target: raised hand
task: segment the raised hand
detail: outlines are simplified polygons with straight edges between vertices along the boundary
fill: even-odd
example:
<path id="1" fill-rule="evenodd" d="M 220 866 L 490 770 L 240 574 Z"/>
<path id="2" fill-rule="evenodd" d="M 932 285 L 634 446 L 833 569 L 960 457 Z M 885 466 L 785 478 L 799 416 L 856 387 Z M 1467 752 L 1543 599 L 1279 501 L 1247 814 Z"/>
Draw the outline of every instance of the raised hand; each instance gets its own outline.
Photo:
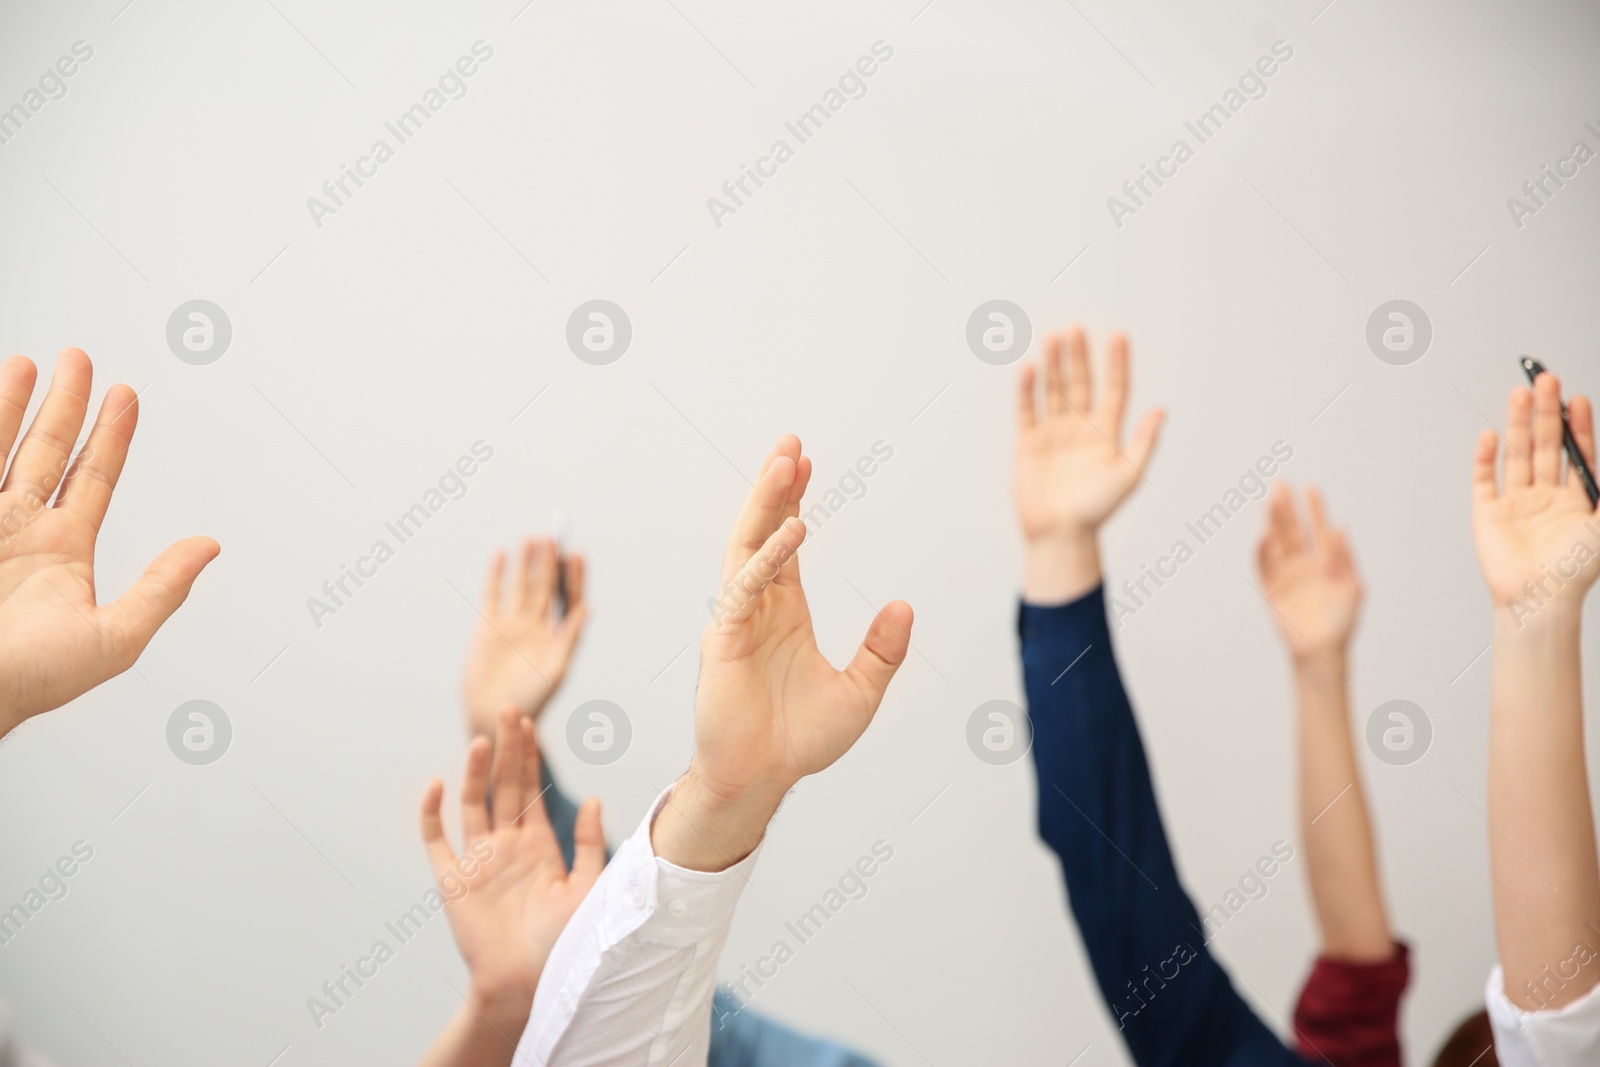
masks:
<path id="1" fill-rule="evenodd" d="M 1509 401 L 1507 442 L 1500 486 L 1495 482 L 1499 435 L 1488 429 L 1479 438 L 1474 463 L 1473 524 L 1480 564 L 1497 607 L 1506 608 L 1520 620 L 1551 603 L 1564 606 L 1558 612 L 1570 618 L 1578 614 L 1584 594 L 1600 574 L 1600 521 L 1590 528 L 1586 525 L 1600 515 L 1589 503 L 1580 479 L 1568 471 L 1563 446 L 1560 382 L 1554 375 L 1541 373 L 1532 392 L 1525 388 L 1513 389 Z M 1585 396 L 1573 397 L 1569 413 L 1572 432 L 1592 469 L 1596 454 L 1593 407 Z"/>
<path id="2" fill-rule="evenodd" d="M 590 799 L 580 808 L 576 822 L 574 864 L 568 872 L 544 808 L 534 727 L 514 706 L 506 705 L 498 716 L 492 775 L 489 739 L 476 736 L 469 747 L 462 789 L 461 824 L 465 847 L 459 857 L 447 839 L 439 813 L 445 786 L 436 778 L 426 789 L 421 810 L 422 836 L 457 946 L 468 968 L 471 985 L 468 1008 L 439 1041 L 428 1064 L 479 1062 L 471 1057 L 444 1054 L 464 1047 L 479 1014 L 510 1040 L 498 1062 L 510 1063 L 516 1035 L 527 1019 L 543 967 L 561 931 L 604 868 L 605 856 L 598 799 Z M 498 1051 L 502 1042 L 486 1039 L 487 1048 Z M 487 801 L 492 779 L 492 808 Z"/>
<path id="3" fill-rule="evenodd" d="M 1310 519 L 1309 526 L 1301 522 L 1291 490 L 1281 484 L 1273 493 L 1269 505 L 1268 526 L 1258 546 L 1258 565 L 1265 595 L 1274 610 L 1274 620 L 1296 660 L 1317 656 L 1341 662 L 1355 625 L 1364 592 L 1344 532 L 1329 528 L 1321 495 L 1314 487 L 1306 490 L 1306 504 Z"/>
<path id="4" fill-rule="evenodd" d="M 83 425 L 92 386 L 92 365 L 82 350 L 68 348 L 59 355 L 50 389 L 11 460 L 0 488 L 0 734 L 30 717 L 57 708 L 132 666 L 162 624 L 186 598 L 197 575 L 221 550 L 211 538 L 191 537 L 169 546 L 122 597 L 104 604 L 97 603 L 93 565 L 95 543 L 128 451 L 138 416 L 137 396 L 124 384 L 108 389 L 89 439 L 74 460 L 69 453 Z M 16 355 L 0 366 L 0 455 L 10 455 L 36 382 L 33 362 Z"/>
<path id="5" fill-rule="evenodd" d="M 748 496 L 724 554 L 722 595 L 701 640 L 701 668 L 695 711 L 696 752 L 691 767 L 658 817 L 652 837 L 658 854 L 682 866 L 705 870 L 724 869 L 751 852 L 779 801 L 801 777 L 826 769 L 849 749 L 868 726 L 908 649 L 913 611 L 902 600 L 889 603 L 877 614 L 850 665 L 837 671 L 818 650 L 795 554 L 806 534 L 798 509 L 813 467 L 793 435 L 780 438 Z"/>
<path id="6" fill-rule="evenodd" d="M 1025 598 L 1036 603 L 1060 602 L 1081 596 L 1101 580 L 1096 535 L 1100 526 L 1136 487 L 1154 451 L 1164 414 L 1160 409 L 1146 413 L 1128 440 L 1122 437 L 1130 374 L 1127 340 L 1119 333 L 1111 337 L 1106 364 L 1106 381 L 1097 398 L 1093 394 L 1086 338 L 1077 326 L 1065 334 L 1048 336 L 1043 349 L 1044 385 L 1042 401 L 1037 398 L 1037 371 L 1032 363 L 1025 365 L 1019 378 L 1018 429 L 1014 469 L 1014 496 L 1026 550 Z"/>
<path id="7" fill-rule="evenodd" d="M 1510 395 L 1506 435 L 1508 442 L 1499 486 L 1496 482 L 1498 436 L 1489 430 L 1478 439 L 1473 472 L 1473 524 L 1480 564 L 1494 601 L 1488 804 L 1489 842 L 1498 944 L 1506 997 L 1523 1010 L 1555 1010 L 1589 992 L 1600 980 L 1600 963 L 1585 959 L 1553 990 L 1542 985 L 1553 961 L 1568 961 L 1574 944 L 1591 935 L 1600 919 L 1600 869 L 1585 758 L 1581 673 L 1582 598 L 1600 574 L 1600 524 L 1579 479 L 1565 468 L 1559 380 L 1547 373 L 1539 376 L 1532 391 L 1519 387 Z M 1569 413 L 1573 434 L 1590 465 L 1595 461 L 1594 411 L 1586 397 L 1574 397 Z"/>
<path id="8" fill-rule="evenodd" d="M 475 736 L 492 736 L 498 710 L 508 702 L 531 719 L 536 719 L 564 679 L 588 616 L 584 598 L 584 557 L 574 554 L 563 559 L 554 540 L 525 539 L 508 589 L 505 582 L 506 554 L 498 550 L 492 559 L 484 584 L 482 615 L 470 641 L 462 675 L 464 708 L 469 731 Z M 559 568 L 564 568 L 567 607 L 564 615 L 556 617 L 555 604 Z"/>

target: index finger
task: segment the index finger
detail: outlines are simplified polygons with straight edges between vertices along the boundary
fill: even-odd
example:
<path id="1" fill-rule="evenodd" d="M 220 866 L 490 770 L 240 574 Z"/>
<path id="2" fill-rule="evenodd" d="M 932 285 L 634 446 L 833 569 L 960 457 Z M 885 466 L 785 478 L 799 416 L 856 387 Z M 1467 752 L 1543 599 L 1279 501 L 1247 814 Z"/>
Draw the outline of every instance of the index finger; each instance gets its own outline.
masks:
<path id="1" fill-rule="evenodd" d="M 108 391 L 90 436 L 65 476 L 55 505 L 80 515 L 97 530 L 106 513 L 126 458 L 138 418 L 138 397 L 127 385 L 117 385 Z"/>
<path id="2" fill-rule="evenodd" d="M 782 522 L 790 490 L 797 474 L 800 449 L 799 440 L 791 435 L 780 439 L 746 498 L 731 535 L 723 570 L 723 579 L 727 579 L 755 554 Z"/>

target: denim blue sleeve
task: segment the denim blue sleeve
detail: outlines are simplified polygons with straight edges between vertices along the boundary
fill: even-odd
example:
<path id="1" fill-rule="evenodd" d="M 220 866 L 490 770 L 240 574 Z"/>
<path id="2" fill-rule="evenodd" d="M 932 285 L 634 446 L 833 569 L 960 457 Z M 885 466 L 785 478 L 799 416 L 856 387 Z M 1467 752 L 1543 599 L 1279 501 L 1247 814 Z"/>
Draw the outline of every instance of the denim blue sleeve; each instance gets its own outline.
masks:
<path id="1" fill-rule="evenodd" d="M 1304 1062 L 1282 1045 L 1241 999 L 1208 949 L 1200 917 L 1181 885 L 1169 849 L 1138 729 L 1114 659 L 1102 588 L 1062 607 L 1020 606 L 1019 628 L 1039 798 L 1039 832 L 1060 860 L 1072 910 L 1099 988 L 1138 1067 L 1300 1067 Z"/>
<path id="2" fill-rule="evenodd" d="M 878 1067 L 875 1063 L 858 1054 L 824 1040 L 798 1033 L 744 1007 L 736 995 L 719 988 L 714 997 L 707 1067 Z M 578 806 L 562 792 L 550 773 L 547 763 L 541 765 L 541 780 L 546 811 L 568 867 L 572 865 L 575 842 L 575 823 Z"/>
<path id="3" fill-rule="evenodd" d="M 852 1051 L 823 1040 L 796 1032 L 743 1008 L 737 994 L 720 988 L 714 996 L 712 1029 L 707 1067 L 876 1067 L 875 1063 Z"/>

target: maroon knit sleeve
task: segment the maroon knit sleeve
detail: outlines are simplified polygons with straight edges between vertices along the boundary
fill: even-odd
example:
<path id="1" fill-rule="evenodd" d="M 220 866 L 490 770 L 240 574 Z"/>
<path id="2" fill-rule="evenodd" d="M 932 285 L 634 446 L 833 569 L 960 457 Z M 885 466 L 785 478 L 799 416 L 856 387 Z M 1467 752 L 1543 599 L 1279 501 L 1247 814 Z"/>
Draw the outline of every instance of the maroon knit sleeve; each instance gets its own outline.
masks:
<path id="1" fill-rule="evenodd" d="M 1298 1053 L 1315 1064 L 1327 1063 L 1337 1067 L 1400 1067 L 1402 1060 L 1398 1034 L 1399 1003 L 1409 981 L 1409 947 L 1398 942 L 1393 958 L 1379 962 L 1360 962 L 1319 956 L 1302 991 L 1293 1018 Z"/>

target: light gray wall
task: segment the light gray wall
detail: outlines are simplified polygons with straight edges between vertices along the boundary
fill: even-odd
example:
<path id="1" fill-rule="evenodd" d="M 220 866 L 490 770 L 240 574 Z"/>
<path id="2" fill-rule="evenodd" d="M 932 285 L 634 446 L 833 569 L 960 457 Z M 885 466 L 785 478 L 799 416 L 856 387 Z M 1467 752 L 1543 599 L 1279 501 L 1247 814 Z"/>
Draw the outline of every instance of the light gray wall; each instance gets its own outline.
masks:
<path id="1" fill-rule="evenodd" d="M 98 554 L 102 594 L 115 596 L 170 539 L 204 531 L 225 547 L 187 605 L 130 673 L 15 735 L 0 751 L 0 905 L 8 906 L 79 839 L 95 856 L 0 956 L 0 989 L 26 1038 L 73 1065 L 405 1062 L 457 1007 L 463 972 L 440 917 L 319 1031 L 304 1003 L 430 884 L 413 824 L 424 780 L 459 774 L 456 674 L 486 553 L 563 510 L 592 561 L 593 627 L 542 735 L 573 792 L 602 795 L 615 842 L 689 757 L 695 640 L 744 481 L 780 431 L 802 436 L 822 487 L 882 439 L 895 455 L 802 555 L 821 647 L 846 659 L 877 604 L 899 595 L 917 607 L 916 646 L 871 730 L 837 767 L 800 787 L 777 820 L 723 961 L 725 976 L 754 961 L 877 840 L 894 860 L 755 1000 L 778 1017 L 838 1035 L 894 1065 L 1125 1063 L 1065 913 L 1058 873 L 1032 832 L 1032 770 L 984 765 L 965 746 L 966 719 L 982 701 L 1021 698 L 1012 627 L 1019 558 L 1007 491 L 1014 368 L 981 363 L 963 340 L 972 309 L 995 297 L 1017 302 L 1038 332 L 1076 321 L 1133 335 L 1137 408 L 1164 403 L 1172 418 L 1149 482 L 1106 532 L 1112 582 L 1135 576 L 1280 439 L 1295 451 L 1282 476 L 1321 484 L 1352 533 L 1370 591 L 1357 657 L 1356 714 L 1401 697 L 1424 707 L 1436 731 L 1431 752 L 1407 768 L 1366 761 L 1394 916 L 1418 952 L 1404 1030 L 1415 1062 L 1476 1002 L 1493 957 L 1483 816 L 1488 614 L 1468 532 L 1467 464 L 1475 434 L 1502 415 L 1518 352 L 1538 353 L 1580 386 L 1600 388 L 1594 338 L 1600 163 L 1592 163 L 1519 228 L 1506 199 L 1600 126 L 1599 15 L 1587 4 L 1309 2 L 1179 5 L 926 3 L 360 4 L 98 0 L 0 15 L 0 106 L 9 106 L 79 39 L 94 54 L 0 151 L 0 344 L 50 365 L 61 345 L 87 349 L 98 377 L 140 389 L 143 422 Z M 1212 902 L 1279 838 L 1293 840 L 1290 692 L 1278 639 L 1248 578 L 1261 509 L 1249 504 L 1117 636 L 1188 887 Z M 1215 942 L 1247 996 L 1281 1030 L 1315 946 L 1297 860 Z M 314 627 L 306 600 L 481 438 L 494 459 L 335 616 Z M 494 56 L 339 212 L 315 225 L 305 202 L 480 39 Z M 1279 39 L 1294 57 L 1138 211 L 1115 226 L 1106 199 L 1157 157 Z M 880 41 L 893 58 L 735 214 L 715 225 L 707 202 Z M 595 697 L 623 705 L 636 734 L 622 761 L 590 768 L 563 747 L 571 709 Z M 635 337 L 614 365 L 580 363 L 563 342 L 568 314 L 594 297 L 625 307 Z M 167 718 L 191 698 L 224 707 L 235 736 L 221 761 L 190 767 L 167 750 Z M 1380 363 L 1364 338 L 1374 308 L 1400 297 L 1426 309 L 1434 340 L 1411 366 Z M 234 339 L 215 364 L 181 363 L 164 338 L 172 310 L 199 297 L 225 309 Z"/>

